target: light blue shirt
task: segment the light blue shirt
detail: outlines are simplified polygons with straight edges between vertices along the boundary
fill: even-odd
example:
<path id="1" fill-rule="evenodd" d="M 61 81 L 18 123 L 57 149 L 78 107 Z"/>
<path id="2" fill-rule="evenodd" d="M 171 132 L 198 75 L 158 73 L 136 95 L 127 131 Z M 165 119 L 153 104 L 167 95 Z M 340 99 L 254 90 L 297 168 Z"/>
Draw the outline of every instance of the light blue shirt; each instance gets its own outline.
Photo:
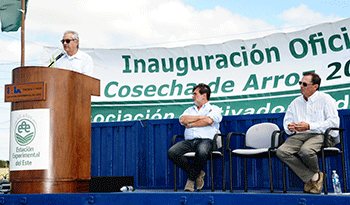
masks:
<path id="1" fill-rule="evenodd" d="M 186 128 L 185 130 L 184 137 L 185 135 L 185 140 L 189 140 L 197 138 L 208 139 L 213 139 L 215 134 L 219 133 L 219 129 L 220 123 L 222 119 L 221 110 L 218 106 L 212 105 L 208 102 L 202 106 L 200 110 L 198 110 L 196 105 L 193 106 L 186 109 L 179 119 L 184 115 L 201 116 L 205 116 L 209 117 L 214 121 L 210 126 L 202 127 L 196 127 Z"/>

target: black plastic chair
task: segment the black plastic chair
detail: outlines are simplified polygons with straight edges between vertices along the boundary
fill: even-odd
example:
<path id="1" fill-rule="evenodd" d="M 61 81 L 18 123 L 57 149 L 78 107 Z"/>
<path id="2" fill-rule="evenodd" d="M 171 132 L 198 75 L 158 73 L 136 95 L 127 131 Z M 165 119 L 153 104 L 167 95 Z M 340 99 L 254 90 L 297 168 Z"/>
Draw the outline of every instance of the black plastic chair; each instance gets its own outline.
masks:
<path id="1" fill-rule="evenodd" d="M 344 153 L 343 134 L 344 128 L 328 128 L 325 133 L 324 142 L 320 152 L 319 155 L 321 155 L 323 173 L 326 173 L 326 168 L 325 157 L 328 156 L 341 155 L 342 167 L 344 190 L 345 193 L 347 193 L 347 182 L 346 177 L 345 162 Z M 335 130 L 339 131 L 339 136 L 340 142 L 337 144 L 340 144 L 340 148 L 336 147 L 329 147 L 327 141 L 328 143 L 328 138 L 331 137 L 330 132 L 332 131 Z M 324 194 L 327 195 L 328 193 L 327 180 L 327 176 L 325 176 L 324 181 Z"/>
<path id="2" fill-rule="evenodd" d="M 223 170 L 223 189 L 221 190 L 225 191 L 225 165 L 224 152 L 224 148 L 223 141 L 224 143 L 223 137 L 225 137 L 225 135 L 221 134 L 217 134 L 214 136 L 213 143 L 213 151 L 211 151 L 208 157 L 208 160 L 210 160 L 210 164 L 211 184 L 211 191 L 213 192 L 215 191 L 214 182 L 213 159 L 222 158 Z M 178 165 L 174 164 L 174 191 L 177 191 L 177 166 Z M 172 146 L 176 143 L 176 139 L 180 138 L 184 139 L 184 135 L 174 135 L 171 141 L 171 146 Z M 185 154 L 184 155 L 184 156 L 190 159 L 194 159 L 195 155 L 195 152 L 189 152 Z"/>

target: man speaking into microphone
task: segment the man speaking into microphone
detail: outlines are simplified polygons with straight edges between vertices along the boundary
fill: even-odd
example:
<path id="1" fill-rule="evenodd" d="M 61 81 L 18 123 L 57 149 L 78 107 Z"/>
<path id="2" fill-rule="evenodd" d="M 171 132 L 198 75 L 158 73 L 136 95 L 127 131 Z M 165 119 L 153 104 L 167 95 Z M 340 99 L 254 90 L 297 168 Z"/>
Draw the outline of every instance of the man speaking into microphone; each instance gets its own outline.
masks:
<path id="1" fill-rule="evenodd" d="M 66 53 L 60 58 L 56 58 L 57 60 L 55 63 L 54 67 L 59 68 L 61 68 L 78 72 L 86 75 L 93 76 L 93 68 L 94 68 L 92 59 L 89 55 L 84 52 L 79 50 L 79 37 L 77 32 L 73 31 L 66 31 L 61 42 Z"/>

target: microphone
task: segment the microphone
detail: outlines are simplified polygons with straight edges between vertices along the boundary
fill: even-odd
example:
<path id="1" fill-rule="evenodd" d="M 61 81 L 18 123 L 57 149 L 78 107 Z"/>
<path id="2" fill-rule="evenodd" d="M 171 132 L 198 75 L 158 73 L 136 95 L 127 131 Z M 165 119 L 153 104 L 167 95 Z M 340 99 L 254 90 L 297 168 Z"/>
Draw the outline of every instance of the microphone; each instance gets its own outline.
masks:
<path id="1" fill-rule="evenodd" d="M 52 67 L 50 66 L 52 65 L 58 60 L 66 53 L 64 51 L 62 52 L 57 56 L 56 57 L 50 64 L 48 67 Z"/>

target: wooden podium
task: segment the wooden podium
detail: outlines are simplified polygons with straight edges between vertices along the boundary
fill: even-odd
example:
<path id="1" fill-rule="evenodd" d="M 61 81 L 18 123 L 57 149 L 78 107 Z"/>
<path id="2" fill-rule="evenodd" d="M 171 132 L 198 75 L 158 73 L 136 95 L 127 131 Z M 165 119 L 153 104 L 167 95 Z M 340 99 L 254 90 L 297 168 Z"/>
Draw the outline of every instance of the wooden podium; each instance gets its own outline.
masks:
<path id="1" fill-rule="evenodd" d="M 46 170 L 30 170 L 10 171 L 11 193 L 15 194 L 30 193 L 75 193 L 88 192 L 89 188 L 89 181 L 91 178 L 91 95 L 100 96 L 100 80 L 73 71 L 55 68 L 39 67 L 20 67 L 13 70 L 13 76 L 12 83 L 16 85 L 44 82 L 44 99 L 34 100 L 24 100 L 16 102 L 12 102 L 11 110 L 39 109 L 46 108 L 50 108 L 49 153 L 49 168 Z"/>

